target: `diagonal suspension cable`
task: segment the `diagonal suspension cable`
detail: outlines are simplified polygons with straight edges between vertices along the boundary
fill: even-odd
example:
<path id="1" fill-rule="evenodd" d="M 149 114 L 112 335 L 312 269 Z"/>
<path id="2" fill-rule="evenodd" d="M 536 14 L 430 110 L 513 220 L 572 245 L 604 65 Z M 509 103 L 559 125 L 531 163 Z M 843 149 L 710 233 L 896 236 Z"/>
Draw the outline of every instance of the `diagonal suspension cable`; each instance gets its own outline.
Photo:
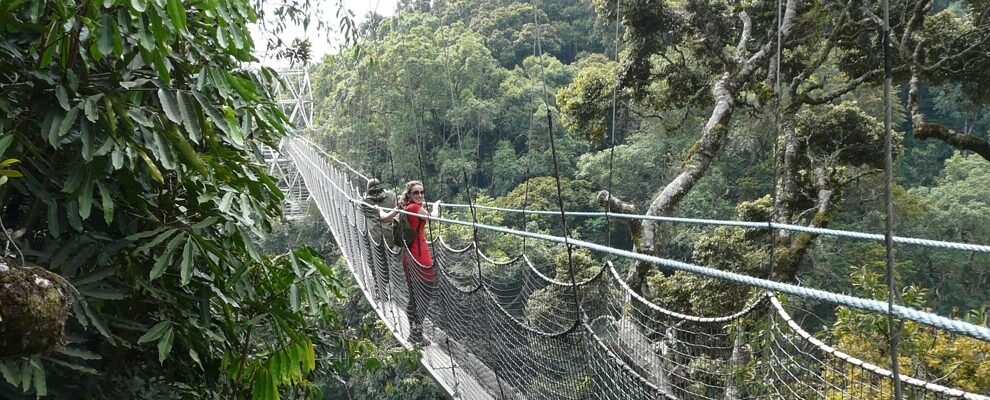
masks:
<path id="1" fill-rule="evenodd" d="M 484 342 L 471 342 L 483 346 L 469 351 L 481 351 L 489 345 L 527 346 L 535 352 L 529 356 L 537 358 L 518 357 L 503 350 L 486 356 L 482 352 L 477 355 L 501 372 L 496 376 L 490 372 L 484 373 L 485 368 L 479 370 L 464 363 L 473 358 L 461 355 L 452 358 L 450 353 L 442 353 L 445 366 L 435 364 L 436 360 L 436 346 L 424 353 L 424 358 L 433 353 L 433 371 L 441 374 L 438 378 L 450 393 L 457 393 L 450 390 L 460 390 L 461 395 L 470 398 L 494 398 L 503 386 L 511 391 L 521 390 L 526 396 L 538 398 L 546 396 L 534 393 L 529 387 L 531 378 L 565 375 L 575 379 L 590 373 L 589 377 L 598 377 L 593 379 L 598 397 L 619 399 L 636 398 L 672 398 L 671 394 L 687 390 L 700 396 L 702 392 L 694 392 L 705 387 L 721 393 L 734 387 L 727 387 L 722 379 L 729 379 L 729 375 L 721 375 L 720 381 L 712 381 L 702 375 L 697 376 L 679 368 L 686 366 L 699 355 L 695 355 L 691 348 L 722 352 L 727 362 L 731 360 L 728 356 L 735 330 L 722 322 L 700 331 L 694 329 L 687 320 L 670 320 L 671 326 L 661 320 L 672 317 L 651 306 L 627 308 L 621 305 L 630 301 L 641 302 L 646 300 L 638 297 L 623 297 L 620 293 L 629 293 L 621 289 L 621 279 L 613 269 L 609 268 L 611 279 L 603 281 L 595 280 L 588 281 L 582 290 L 594 290 L 599 281 L 615 286 L 616 291 L 608 291 L 604 293 L 615 293 L 620 295 L 604 303 L 614 305 L 609 307 L 614 316 L 595 317 L 579 325 L 584 329 L 573 330 L 578 324 L 557 325 L 561 328 L 555 333 L 539 334 L 539 330 L 528 329 L 527 325 L 520 325 L 523 321 L 513 320 L 512 311 L 497 304 L 497 293 L 486 284 L 481 292 L 470 292 L 484 294 L 480 299 L 491 299 L 489 311 L 469 311 L 459 304 L 470 297 L 458 301 L 456 296 L 475 296 L 466 292 L 446 292 L 447 304 L 457 313 L 468 312 L 459 317 L 473 316 L 505 321 L 511 325 L 483 331 L 496 333 L 477 336 L 474 330 L 464 331 L 463 327 L 453 331 L 458 325 L 445 325 L 441 330 L 440 343 L 445 343 L 444 337 L 450 337 L 448 350 L 462 354 L 461 345 L 465 345 L 464 340 L 480 340 Z M 813 397 L 822 397 L 826 391 L 841 390 L 828 377 L 837 371 L 822 357 L 828 357 L 846 368 L 852 368 L 874 376 L 881 376 L 878 370 L 856 366 L 846 359 L 839 358 L 837 354 L 829 353 L 803 338 L 798 338 L 790 333 L 780 331 L 774 335 L 774 356 L 783 356 L 781 368 L 771 371 L 773 383 L 770 388 L 777 392 L 791 393 L 788 397 L 801 397 L 802 390 L 817 394 Z M 346 239 L 348 229 L 353 229 L 355 221 L 347 215 L 356 215 L 354 211 L 360 202 L 357 190 L 348 184 L 338 184 L 342 176 L 338 173 L 324 171 L 323 168 L 330 168 L 328 164 L 320 164 L 316 152 L 294 141 L 288 146 L 294 159 L 304 172 L 307 185 L 320 195 L 316 197 L 322 213 L 329 223 L 333 221 L 331 227 L 336 237 L 341 240 L 341 228 Z M 632 310 L 641 315 L 644 311 L 657 314 L 639 316 L 651 325 L 639 325 L 638 329 L 646 329 L 661 338 L 670 337 L 674 341 L 648 342 L 626 342 L 626 340 L 633 340 L 634 336 L 626 336 L 634 332 L 622 327 L 633 321 L 615 318 L 624 314 L 623 309 Z M 348 259 L 356 256 L 365 248 L 352 241 L 344 240 L 341 243 L 343 252 Z M 969 399 L 988 400 L 985 396 L 967 393 L 953 389 L 942 394 Z M 555 366 L 575 365 L 572 358 L 560 358 L 567 354 L 572 354 L 565 357 L 575 357 L 579 355 L 589 364 L 588 368 L 559 368 Z M 598 336 L 606 333 L 600 329 L 622 329 L 619 339 L 625 344 L 610 342 L 608 338 L 613 336 Z M 651 354 L 649 349 L 655 349 L 654 345 L 661 345 L 668 356 L 650 361 Z M 666 368 L 656 362 L 671 362 L 671 374 L 665 376 L 649 372 L 658 368 Z M 438 266 L 445 282 L 449 281 L 443 273 L 449 264 L 447 258 L 441 256 Z M 447 220 L 443 218 L 431 218 L 435 221 L 471 226 L 469 222 Z M 325 195 L 331 195 L 336 198 L 336 206 L 325 205 Z M 577 343 L 569 338 L 573 335 L 584 336 L 590 335 L 590 339 Z M 485 376 L 490 376 L 490 385 L 477 386 L 479 378 Z M 917 388 L 932 393 L 939 393 L 932 384 Z M 864 383 L 869 390 L 884 390 L 876 383 Z M 527 336 L 538 342 L 529 345 L 517 341 Z M 511 362 L 508 369 L 499 369 L 498 364 L 504 361 Z M 453 360 L 457 362 L 456 378 L 452 377 L 453 370 L 450 364 Z M 580 247 L 584 245 L 580 240 L 570 239 L 571 244 Z M 824 368 L 824 370 L 810 369 L 807 363 Z M 778 331 L 782 328 L 789 329 L 787 324 L 774 326 Z M 387 302 L 378 302 L 379 307 L 389 307 Z M 438 323 L 445 324 L 453 321 L 438 319 Z M 884 309 L 882 302 L 875 302 L 880 310 Z M 440 318 L 447 314 L 432 314 L 434 318 Z M 439 246 L 437 251 L 446 252 L 445 246 Z M 556 238 L 556 243 L 562 243 L 565 238 Z M 708 370 L 707 374 L 716 373 L 717 370 Z M 487 395 L 477 390 L 487 390 Z M 523 234 L 512 230 L 511 234 Z M 350 221 L 341 226 L 341 221 Z M 703 385 L 695 389 L 690 389 L 698 385 Z M 573 397 L 577 397 L 575 393 L 569 393 Z M 748 340 L 760 340 L 755 337 Z M 321 174 L 324 179 L 317 179 Z M 507 395 L 514 398 L 521 396 Z M 479 226 L 482 230 L 488 227 Z M 706 342 L 714 339 L 717 342 Z M 708 395 L 702 398 L 712 398 Z M 450 316 L 457 317 L 458 313 Z M 442 245 L 442 238 L 438 243 Z M 615 331 L 612 335 L 621 332 Z M 683 335 L 677 332 L 683 331 Z"/>
<path id="2" fill-rule="evenodd" d="M 901 322 L 895 322 L 893 309 L 896 303 L 900 303 L 899 293 L 895 276 L 895 268 L 893 238 L 894 223 L 893 184 L 892 127 L 891 85 L 892 81 L 892 62 L 890 36 L 891 34 L 889 0 L 882 0 L 883 18 L 882 34 L 884 79 L 883 86 L 885 168 L 885 183 L 884 187 L 885 203 L 885 237 L 884 241 L 886 257 L 886 280 L 888 288 L 887 299 L 887 323 L 894 399 L 899 400 L 903 398 L 899 361 L 899 339 L 902 329 Z"/>
<path id="3" fill-rule="evenodd" d="M 603 253 L 668 267 L 693 274 L 741 284 L 810 299 L 818 300 L 871 312 L 887 314 L 887 306 L 885 302 L 809 288 L 787 283 L 773 281 L 684 262 L 652 256 L 621 249 L 612 248 L 578 239 L 561 237 L 531 232 L 526 232 L 508 228 L 478 223 L 477 228 L 519 236 L 525 236 L 546 241 L 570 245 Z M 990 328 L 975 325 L 967 322 L 955 320 L 904 306 L 895 305 L 892 310 L 897 317 L 990 342 Z M 440 217 L 423 216 L 423 218 L 444 223 L 471 226 L 471 222 L 463 221 Z M 353 203 L 365 203 L 360 199 L 349 195 L 336 185 L 332 186 Z M 302 157 L 311 167 L 319 167 L 308 157 Z M 297 150 L 299 145 L 293 142 L 289 145 Z M 412 214 L 400 209 L 403 214 Z M 326 174 L 320 169 L 320 174 Z"/>

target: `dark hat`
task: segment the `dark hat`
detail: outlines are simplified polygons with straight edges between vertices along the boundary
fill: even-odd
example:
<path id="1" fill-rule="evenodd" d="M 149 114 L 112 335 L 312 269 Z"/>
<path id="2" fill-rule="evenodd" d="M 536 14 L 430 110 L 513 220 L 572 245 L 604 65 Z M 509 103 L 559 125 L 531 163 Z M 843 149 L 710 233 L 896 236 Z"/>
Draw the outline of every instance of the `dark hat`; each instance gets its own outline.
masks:
<path id="1" fill-rule="evenodd" d="M 367 189 L 365 194 L 365 198 L 371 201 L 376 202 L 380 201 L 385 198 L 386 194 L 384 185 L 377 179 L 369 179 L 367 183 Z"/>
<path id="2" fill-rule="evenodd" d="M 373 192 L 380 191 L 384 190 L 384 185 L 377 179 L 373 178 L 368 180 L 366 188 L 368 192 Z"/>

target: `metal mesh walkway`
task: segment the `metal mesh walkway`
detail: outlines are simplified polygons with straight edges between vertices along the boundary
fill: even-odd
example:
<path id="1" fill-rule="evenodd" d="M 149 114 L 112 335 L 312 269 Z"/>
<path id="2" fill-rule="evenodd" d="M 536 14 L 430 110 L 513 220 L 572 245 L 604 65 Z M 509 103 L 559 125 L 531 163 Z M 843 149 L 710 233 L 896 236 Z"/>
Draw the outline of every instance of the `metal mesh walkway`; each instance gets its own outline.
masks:
<path id="1" fill-rule="evenodd" d="M 773 295 L 750 287 L 751 303 L 738 305 L 739 312 L 719 317 L 697 317 L 668 310 L 632 292 L 611 263 L 586 267 L 573 285 L 556 276 L 554 271 L 534 266 L 526 255 L 494 260 L 473 242 L 455 249 L 438 236 L 431 242 L 437 271 L 436 284 L 427 286 L 421 279 L 407 279 L 401 265 L 401 252 L 387 249 L 368 234 L 368 222 L 357 203 L 361 192 L 307 142 L 289 137 L 282 151 L 293 159 L 357 281 L 372 306 L 399 341 L 409 348 L 406 306 L 410 294 L 432 298 L 426 309 L 425 333 L 428 343 L 423 348 L 423 364 L 453 397 L 469 399 L 810 399 L 882 399 L 891 397 L 891 372 L 833 348 L 807 333 L 791 315 L 797 310 Z M 906 399 L 960 398 L 990 400 L 986 395 L 965 392 L 903 375 Z M 455 221 L 434 219 L 433 224 L 447 224 Z"/>

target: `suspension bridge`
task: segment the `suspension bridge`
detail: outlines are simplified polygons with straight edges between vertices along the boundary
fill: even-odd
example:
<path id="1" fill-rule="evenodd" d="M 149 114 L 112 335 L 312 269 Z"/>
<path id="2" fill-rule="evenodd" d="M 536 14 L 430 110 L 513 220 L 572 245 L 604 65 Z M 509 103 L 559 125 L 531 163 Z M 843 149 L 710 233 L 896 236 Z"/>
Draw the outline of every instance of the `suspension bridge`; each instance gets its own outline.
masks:
<path id="1" fill-rule="evenodd" d="M 630 289 L 614 265 L 608 261 L 578 282 L 565 282 L 533 264 L 525 253 L 505 260 L 489 257 L 476 241 L 455 249 L 440 234 L 431 241 L 438 277 L 426 315 L 426 343 L 422 348 L 422 364 L 454 398 L 473 399 L 559 398 L 564 399 L 747 399 L 752 398 L 801 399 L 810 398 L 875 399 L 892 398 L 893 372 L 823 343 L 796 321 L 786 297 L 828 303 L 880 314 L 886 313 L 886 303 L 739 275 L 691 264 L 655 258 L 581 241 L 444 218 L 431 218 L 439 226 L 463 225 L 503 235 L 564 243 L 614 257 L 634 258 L 763 290 L 737 312 L 723 316 L 693 316 L 652 303 Z M 369 234 L 367 218 L 361 208 L 361 188 L 348 178 L 355 173 L 338 169 L 336 163 L 311 143 L 297 136 L 285 139 L 281 151 L 292 160 L 343 253 L 347 264 L 375 312 L 402 344 L 410 348 L 414 345 L 405 339 L 411 332 L 404 308 L 411 292 L 430 290 L 414 279 L 407 281 L 401 265 L 401 253 Z M 893 311 L 897 317 L 986 341 L 990 339 L 990 329 L 900 306 Z M 914 376 L 900 375 L 905 398 L 924 399 L 956 398 L 990 400 L 987 396 L 947 387 Z M 990 252 L 990 247 L 899 238 L 899 242 Z M 876 241 L 874 236 L 833 230 L 822 233 Z"/>
<path id="2" fill-rule="evenodd" d="M 300 218 L 310 203 L 317 205 L 366 300 L 398 341 L 407 348 L 421 345 L 422 365 L 454 399 L 894 399 L 895 381 L 902 385 L 902 398 L 990 400 L 986 393 L 973 393 L 939 384 L 936 379 L 899 374 L 822 342 L 795 317 L 808 318 L 814 305 L 842 306 L 922 324 L 952 335 L 964 335 L 990 343 L 990 329 L 911 308 L 804 287 L 641 254 L 584 241 L 447 218 L 432 217 L 430 233 L 437 278 L 429 288 L 422 280 L 406 278 L 401 260 L 404 249 L 387 247 L 381 237 L 373 237 L 362 203 L 361 190 L 369 178 L 305 138 L 313 114 L 308 74 L 303 71 L 283 73 L 287 86 L 279 100 L 298 129 L 282 141 L 279 149 L 263 149 L 264 158 L 286 195 L 285 218 Z M 554 266 L 536 265 L 525 252 L 510 258 L 488 256 L 478 233 L 483 230 L 494 241 L 533 240 L 585 249 L 605 259 L 632 260 L 742 285 L 755 294 L 733 314 L 720 316 L 694 316 L 654 304 L 630 288 L 613 263 L 605 262 L 569 279 L 554 275 Z M 565 212 L 569 216 L 652 219 L 671 223 L 732 226 L 748 229 L 785 230 L 882 243 L 883 235 L 762 222 L 707 220 L 609 213 Z M 411 294 L 420 298 L 428 293 L 432 300 L 425 310 L 425 342 L 418 344 L 408 341 L 411 331 L 405 308 Z M 990 246 L 893 237 L 894 243 L 990 254 Z M 475 231 L 474 238 L 459 246 L 451 244 L 439 233 L 457 226 Z M 448 204 L 445 208 L 475 208 L 504 213 L 555 214 L 559 212 Z"/>

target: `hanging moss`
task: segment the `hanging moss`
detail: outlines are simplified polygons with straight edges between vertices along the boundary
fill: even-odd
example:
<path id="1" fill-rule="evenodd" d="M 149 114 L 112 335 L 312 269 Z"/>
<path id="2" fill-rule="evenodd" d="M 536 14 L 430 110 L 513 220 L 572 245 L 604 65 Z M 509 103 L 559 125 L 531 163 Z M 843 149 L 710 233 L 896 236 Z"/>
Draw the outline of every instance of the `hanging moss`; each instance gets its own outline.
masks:
<path id="1" fill-rule="evenodd" d="M 66 293 L 68 286 L 61 277 L 41 267 L 30 265 L 22 267 L 19 262 L 0 256 L 0 325 L 0 359 L 43 353 L 64 342 L 64 327 L 70 304 Z"/>

